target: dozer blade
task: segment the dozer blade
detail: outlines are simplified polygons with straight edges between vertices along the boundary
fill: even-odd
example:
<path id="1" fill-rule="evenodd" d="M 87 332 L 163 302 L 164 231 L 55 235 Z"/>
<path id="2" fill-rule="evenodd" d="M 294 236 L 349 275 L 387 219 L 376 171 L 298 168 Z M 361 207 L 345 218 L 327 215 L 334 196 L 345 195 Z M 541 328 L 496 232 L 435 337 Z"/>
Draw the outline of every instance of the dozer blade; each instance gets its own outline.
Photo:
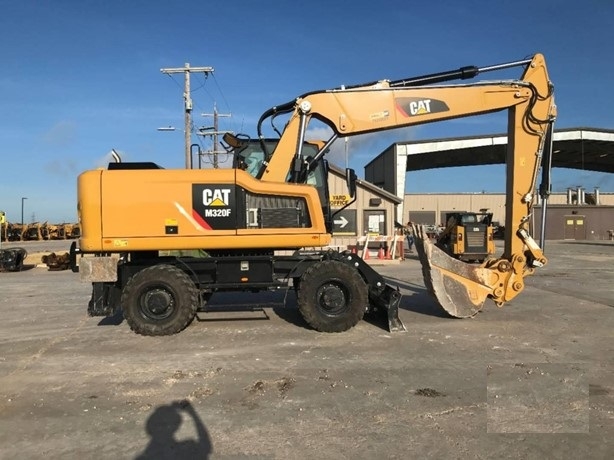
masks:
<path id="1" fill-rule="evenodd" d="M 422 266 L 422 270 L 425 286 L 445 311 L 453 317 L 462 318 L 471 317 L 477 314 L 482 308 L 484 301 L 491 292 L 487 282 L 490 276 L 489 270 L 485 269 L 479 265 L 473 265 L 465 263 L 450 256 L 432 243 L 423 225 L 412 225 L 416 249 Z"/>

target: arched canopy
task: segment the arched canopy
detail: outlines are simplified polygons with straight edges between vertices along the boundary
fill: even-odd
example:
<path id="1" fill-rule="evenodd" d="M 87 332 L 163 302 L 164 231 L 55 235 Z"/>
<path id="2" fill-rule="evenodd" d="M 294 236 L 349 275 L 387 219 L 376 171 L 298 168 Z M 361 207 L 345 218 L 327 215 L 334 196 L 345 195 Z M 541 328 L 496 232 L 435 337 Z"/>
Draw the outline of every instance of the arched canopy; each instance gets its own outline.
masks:
<path id="1" fill-rule="evenodd" d="M 504 163 L 507 141 L 507 136 L 503 135 L 486 136 L 432 140 L 421 142 L 401 143 L 397 144 L 397 154 L 407 156 L 407 164 L 406 171 L 413 171 L 441 167 L 495 164 Z M 614 131 L 589 128 L 571 128 L 573 129 L 555 130 L 553 138 L 553 167 L 587 170 L 601 172 L 614 173 Z M 434 155 L 435 152 L 448 152 L 449 154 Z"/>

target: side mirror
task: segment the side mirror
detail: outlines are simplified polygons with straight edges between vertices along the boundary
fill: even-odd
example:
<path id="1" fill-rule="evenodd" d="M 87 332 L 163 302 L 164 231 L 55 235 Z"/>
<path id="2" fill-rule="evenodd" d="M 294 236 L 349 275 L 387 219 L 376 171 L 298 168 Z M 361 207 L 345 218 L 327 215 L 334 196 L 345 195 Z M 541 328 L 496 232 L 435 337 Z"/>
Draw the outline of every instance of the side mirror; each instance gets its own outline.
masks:
<path id="1" fill-rule="evenodd" d="M 350 198 L 354 198 L 356 194 L 356 188 L 357 176 L 353 168 L 346 168 L 345 173 L 346 183 Z"/>
<path id="2" fill-rule="evenodd" d="M 235 135 L 229 132 L 224 133 L 222 138 L 223 142 L 233 149 L 240 149 L 244 148 L 249 140 L 246 135 L 238 134 L 240 135 Z"/>

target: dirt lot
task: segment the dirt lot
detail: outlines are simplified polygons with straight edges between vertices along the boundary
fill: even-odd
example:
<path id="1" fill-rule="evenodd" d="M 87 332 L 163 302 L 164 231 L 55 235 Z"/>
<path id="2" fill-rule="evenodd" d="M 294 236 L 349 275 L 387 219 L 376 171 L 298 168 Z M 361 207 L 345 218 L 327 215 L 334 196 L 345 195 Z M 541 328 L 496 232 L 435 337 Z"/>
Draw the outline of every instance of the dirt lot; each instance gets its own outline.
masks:
<path id="1" fill-rule="evenodd" d="M 400 264 L 377 268 L 404 292 L 400 315 L 409 331 L 391 335 L 378 324 L 365 321 L 344 334 L 321 334 L 307 328 L 296 312 L 293 296 L 277 293 L 218 296 L 212 303 L 236 308 L 250 304 L 253 308 L 247 311 L 204 315 L 179 335 L 155 338 L 134 335 L 121 318 L 89 318 L 86 314 L 90 288 L 69 271 L 51 272 L 41 267 L 0 276 L 0 458 L 258 458 L 611 458 L 614 450 L 614 243 L 548 243 L 549 265 L 527 281 L 527 289 L 501 310 L 489 303 L 478 317 L 464 321 L 446 317 L 425 293 L 417 259 L 409 258 Z"/>

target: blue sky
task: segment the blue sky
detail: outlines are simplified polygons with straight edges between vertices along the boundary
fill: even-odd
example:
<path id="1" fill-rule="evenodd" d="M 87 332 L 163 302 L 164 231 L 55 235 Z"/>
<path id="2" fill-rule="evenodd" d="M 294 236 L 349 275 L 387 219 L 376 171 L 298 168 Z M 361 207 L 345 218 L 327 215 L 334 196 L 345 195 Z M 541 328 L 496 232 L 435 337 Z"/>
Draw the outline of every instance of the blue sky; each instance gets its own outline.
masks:
<path id="1" fill-rule="evenodd" d="M 55 222 L 76 221 L 76 178 L 81 171 L 103 166 L 112 147 L 121 152 L 125 161 L 153 161 L 169 169 L 184 165 L 182 75 L 170 77 L 159 72 L 163 67 L 213 66 L 214 76 L 192 75 L 195 126 L 212 125 L 201 113 L 212 111 L 215 102 L 220 113 L 232 113 L 232 118 L 220 118 L 220 128 L 255 135 L 256 120 L 264 110 L 309 91 L 384 79 L 395 79 L 472 65 L 483 66 L 521 59 L 540 51 L 546 56 L 559 110 L 557 128 L 585 126 L 614 129 L 614 62 L 611 49 L 614 38 L 614 4 L 611 0 L 575 1 L 443 1 L 422 2 L 383 0 L 378 2 L 319 0 L 300 2 L 263 0 L 257 1 L 58 0 L 46 1 L 23 0 L 3 3 L 0 24 L 0 102 L 0 209 L 6 211 L 10 221 L 20 221 L 21 197 L 26 197 L 24 219 Z M 350 141 L 350 164 L 362 177 L 365 164 L 394 141 L 499 133 L 505 130 L 504 113 L 381 133 Z M 504 191 L 503 166 L 432 171 L 409 174 L 407 192 Z M 601 186 L 603 191 L 614 191 L 614 176 L 578 171 L 554 170 L 554 191 L 573 185 Z M 177 126 L 176 132 L 158 132 L 158 126 Z"/>

